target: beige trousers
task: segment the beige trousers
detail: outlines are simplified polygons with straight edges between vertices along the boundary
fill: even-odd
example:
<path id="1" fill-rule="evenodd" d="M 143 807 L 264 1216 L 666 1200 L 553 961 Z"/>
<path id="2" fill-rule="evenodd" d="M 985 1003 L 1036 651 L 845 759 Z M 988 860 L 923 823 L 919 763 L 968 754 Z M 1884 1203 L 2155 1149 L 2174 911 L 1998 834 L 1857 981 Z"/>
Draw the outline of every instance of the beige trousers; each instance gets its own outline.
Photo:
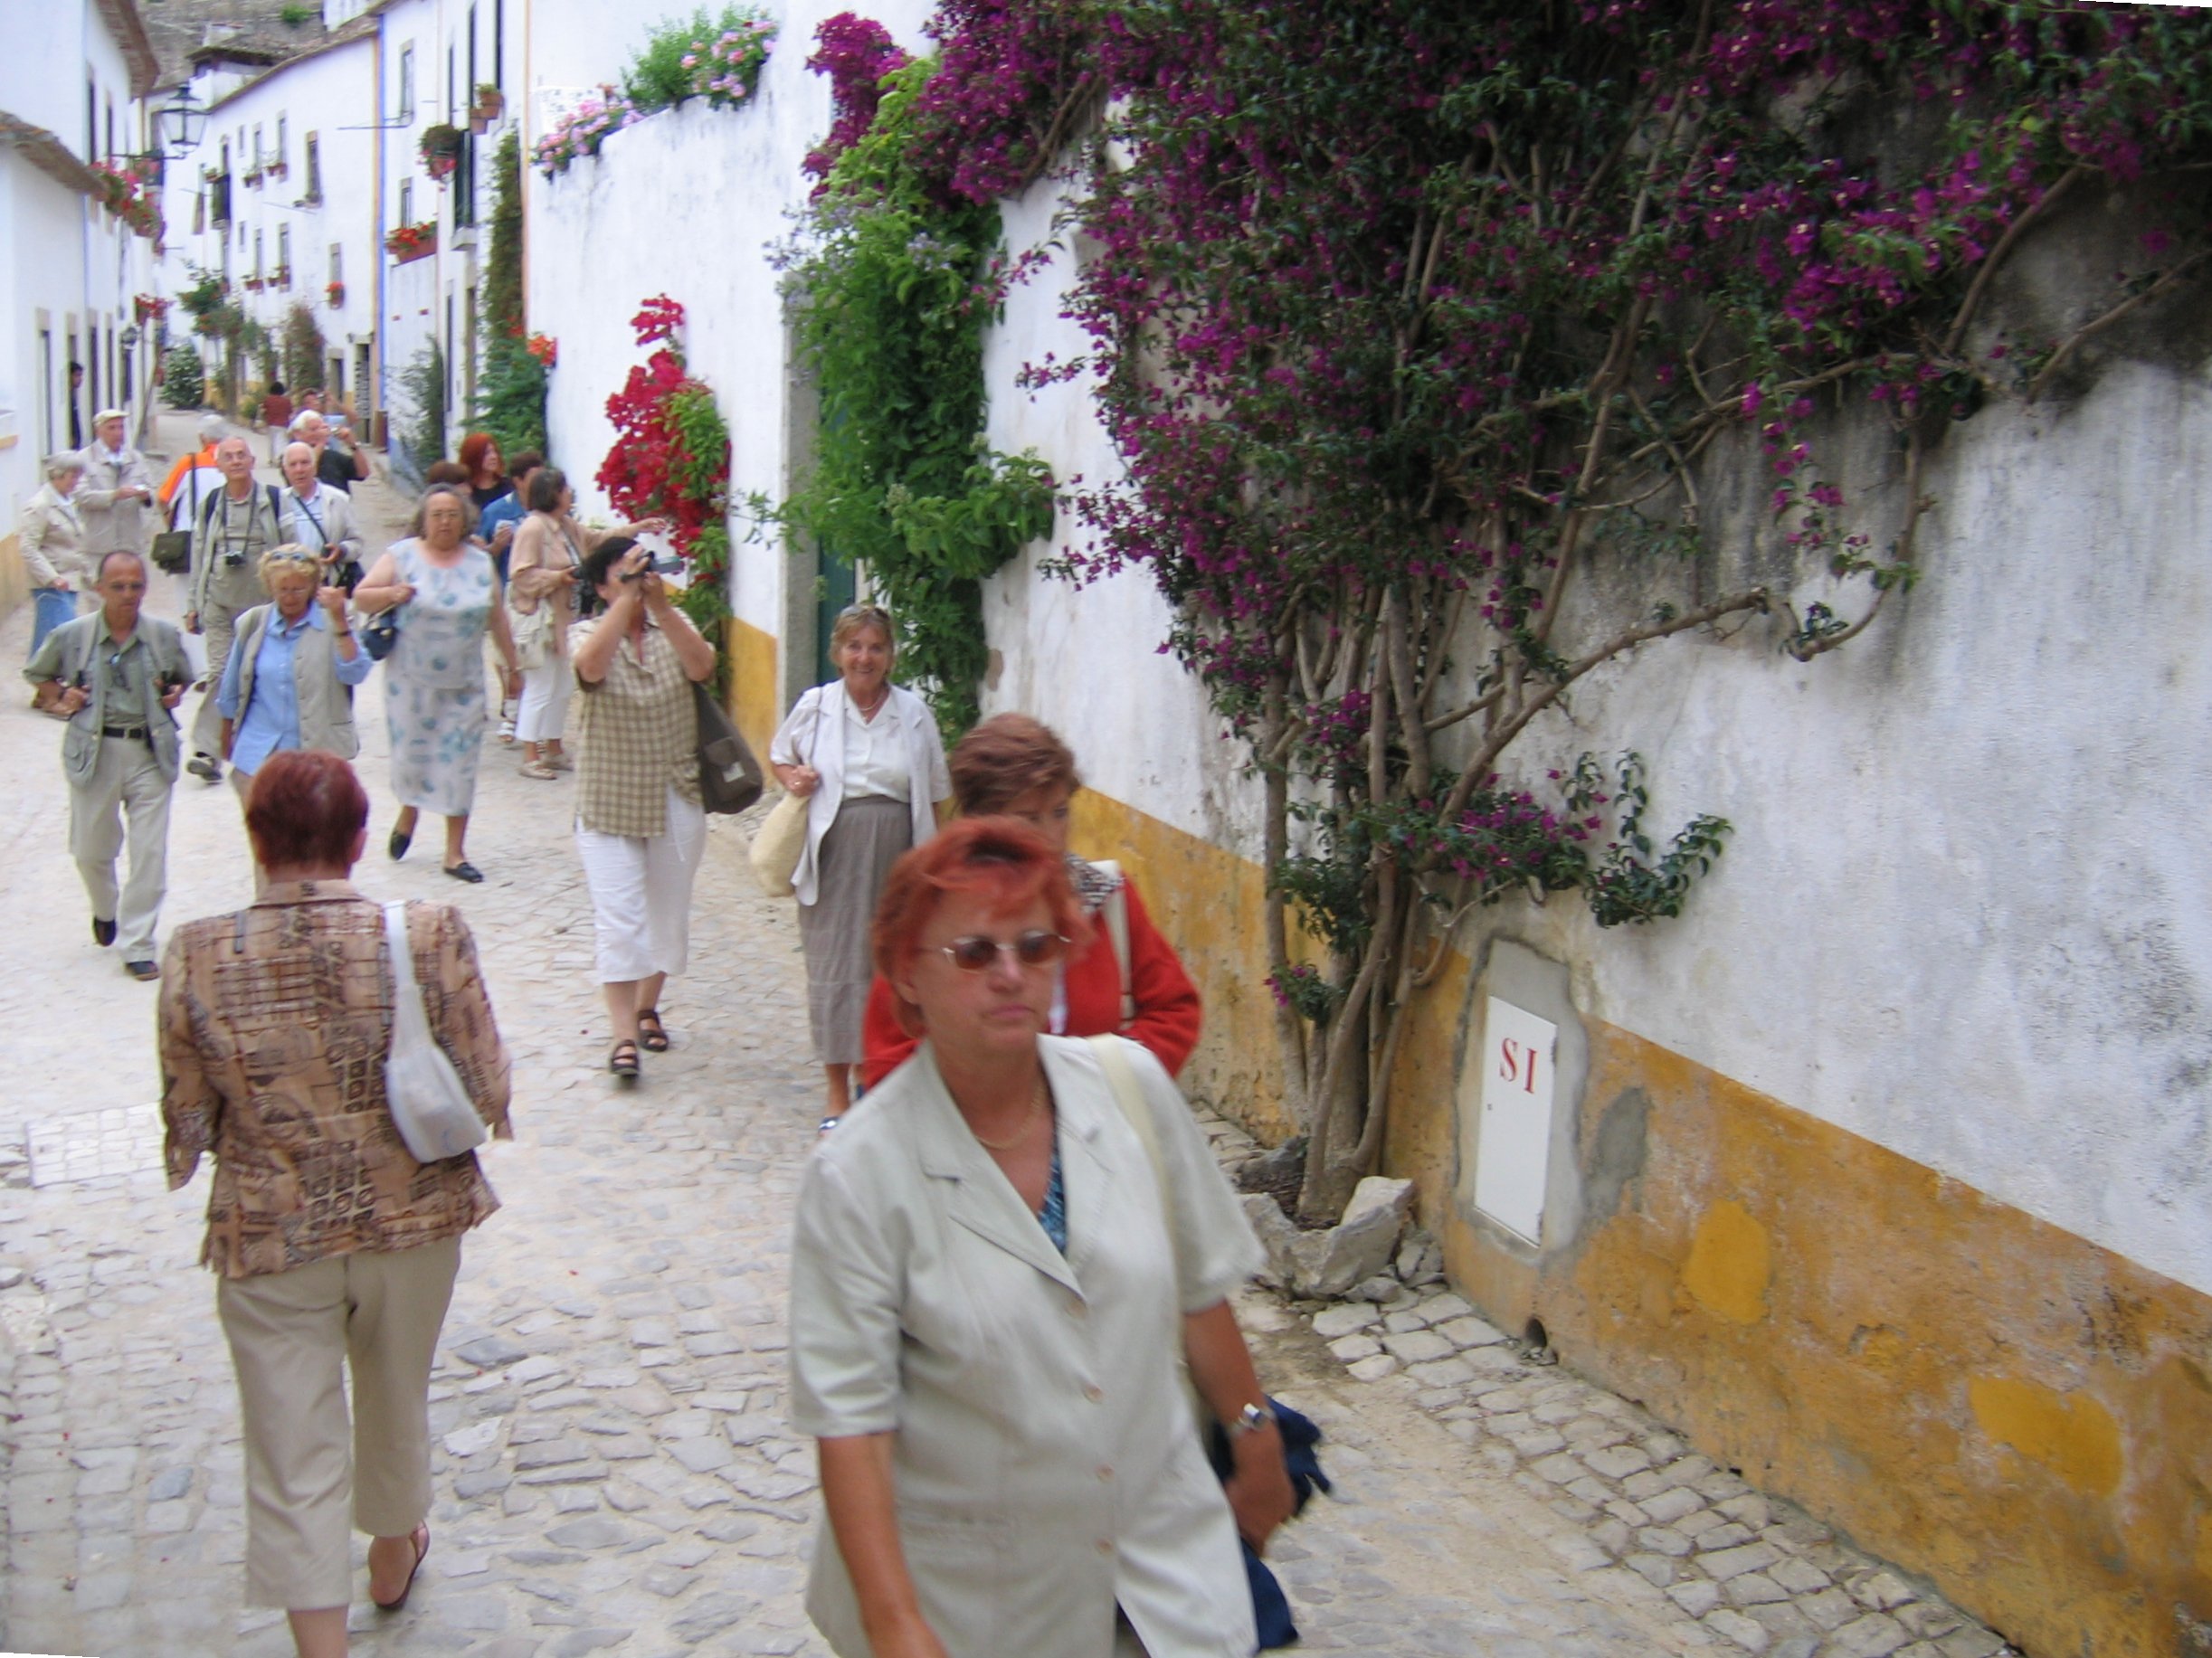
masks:
<path id="1" fill-rule="evenodd" d="M 94 917 L 117 923 L 116 953 L 125 962 L 158 961 L 155 932 L 165 895 L 168 828 L 174 789 L 147 740 L 101 737 L 92 776 L 82 785 L 71 787 L 71 848 Z M 115 866 L 128 847 L 128 876 L 119 887 Z"/>
<path id="2" fill-rule="evenodd" d="M 250 1604 L 302 1611 L 347 1606 L 352 1599 L 351 1526 L 374 1536 L 405 1536 L 426 1517 L 431 1502 L 427 1392 L 433 1353 L 459 1267 L 460 1239 L 391 1253 L 347 1255 L 280 1274 L 218 1282 L 218 1307 L 237 1375 L 242 1410 L 248 1506 L 247 1599 Z M 341 1369 L 350 1360 L 355 1407 L 350 1426 Z"/>

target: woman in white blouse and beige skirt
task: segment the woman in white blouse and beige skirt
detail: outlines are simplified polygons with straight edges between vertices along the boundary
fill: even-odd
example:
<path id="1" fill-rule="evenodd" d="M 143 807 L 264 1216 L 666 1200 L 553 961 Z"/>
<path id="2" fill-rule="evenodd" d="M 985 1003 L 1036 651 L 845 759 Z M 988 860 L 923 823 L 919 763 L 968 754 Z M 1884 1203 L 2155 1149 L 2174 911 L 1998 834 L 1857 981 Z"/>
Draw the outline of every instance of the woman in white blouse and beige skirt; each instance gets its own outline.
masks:
<path id="1" fill-rule="evenodd" d="M 900 855 L 930 838 L 953 791 L 935 718 L 919 696 L 889 682 L 896 650 L 892 618 L 877 605 L 855 605 L 840 612 L 832 629 L 830 654 L 840 677 L 803 694 L 774 737 L 769 759 L 784 790 L 809 801 L 806 843 L 793 878 L 808 971 L 810 1023 L 827 1082 L 826 1131 L 850 1107 L 850 1073 L 863 1059 L 863 1017 L 873 974 L 869 934 L 877 901 L 891 866 Z"/>

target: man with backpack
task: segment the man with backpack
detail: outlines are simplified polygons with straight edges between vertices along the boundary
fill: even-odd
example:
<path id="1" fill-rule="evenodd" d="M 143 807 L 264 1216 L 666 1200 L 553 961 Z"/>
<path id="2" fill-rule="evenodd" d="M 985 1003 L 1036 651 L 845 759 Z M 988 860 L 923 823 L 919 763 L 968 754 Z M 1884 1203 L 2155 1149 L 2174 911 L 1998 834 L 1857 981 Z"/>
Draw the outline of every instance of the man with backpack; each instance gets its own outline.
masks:
<path id="1" fill-rule="evenodd" d="M 234 435 L 220 441 L 215 460 L 224 478 L 223 488 L 204 498 L 195 528 L 191 565 L 191 594 L 184 621 L 187 631 L 204 635 L 207 646 L 206 687 L 192 728 L 193 756 L 185 769 L 211 783 L 221 779 L 222 721 L 215 696 L 228 658 L 237 617 L 265 600 L 259 576 L 260 555 L 287 540 L 280 491 L 273 486 L 255 486 L 252 451 L 246 437 Z"/>

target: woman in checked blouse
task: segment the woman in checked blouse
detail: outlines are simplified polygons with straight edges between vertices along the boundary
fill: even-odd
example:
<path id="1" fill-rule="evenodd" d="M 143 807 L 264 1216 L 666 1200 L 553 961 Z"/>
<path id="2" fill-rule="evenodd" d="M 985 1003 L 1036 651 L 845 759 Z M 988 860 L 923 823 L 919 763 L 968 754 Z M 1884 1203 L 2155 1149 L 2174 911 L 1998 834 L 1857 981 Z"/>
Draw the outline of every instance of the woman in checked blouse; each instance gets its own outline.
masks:
<path id="1" fill-rule="evenodd" d="M 598 594 L 603 611 L 571 633 L 570 656 L 581 694 L 576 724 L 579 751 L 576 837 L 595 917 L 597 967 L 612 1027 L 609 1071 L 626 1083 L 640 1075 L 640 1047 L 660 1053 L 670 1045 L 658 1009 L 666 978 L 687 966 L 688 905 L 707 834 L 697 772 L 697 721 L 691 684 L 707 680 L 715 671 L 715 650 L 675 605 L 641 548 L 625 535 L 603 541 L 583 562 L 583 580 Z"/>

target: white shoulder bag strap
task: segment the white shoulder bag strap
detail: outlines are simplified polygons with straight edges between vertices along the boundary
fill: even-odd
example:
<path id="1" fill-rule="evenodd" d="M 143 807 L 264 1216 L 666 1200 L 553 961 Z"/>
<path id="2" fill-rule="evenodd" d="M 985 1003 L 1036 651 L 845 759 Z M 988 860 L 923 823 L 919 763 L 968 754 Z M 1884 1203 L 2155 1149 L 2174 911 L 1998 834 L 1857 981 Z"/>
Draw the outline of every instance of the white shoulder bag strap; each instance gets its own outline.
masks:
<path id="1" fill-rule="evenodd" d="M 1170 1257 L 1180 1287 L 1181 1262 L 1172 1213 L 1173 1189 L 1160 1146 L 1157 1126 L 1128 1057 L 1125 1044 L 1128 1039 L 1113 1034 L 1085 1038 L 1097 1057 L 1115 1101 L 1143 1146 L 1158 1189 Z M 1176 1354 L 1178 1381 L 1190 1405 L 1193 1422 L 1203 1426 L 1210 1418 L 1191 1380 L 1182 1335 L 1182 1322 L 1180 1316 L 1174 1322 L 1172 1349 Z M 1180 1288 L 1177 1300 L 1180 1313 Z"/>

